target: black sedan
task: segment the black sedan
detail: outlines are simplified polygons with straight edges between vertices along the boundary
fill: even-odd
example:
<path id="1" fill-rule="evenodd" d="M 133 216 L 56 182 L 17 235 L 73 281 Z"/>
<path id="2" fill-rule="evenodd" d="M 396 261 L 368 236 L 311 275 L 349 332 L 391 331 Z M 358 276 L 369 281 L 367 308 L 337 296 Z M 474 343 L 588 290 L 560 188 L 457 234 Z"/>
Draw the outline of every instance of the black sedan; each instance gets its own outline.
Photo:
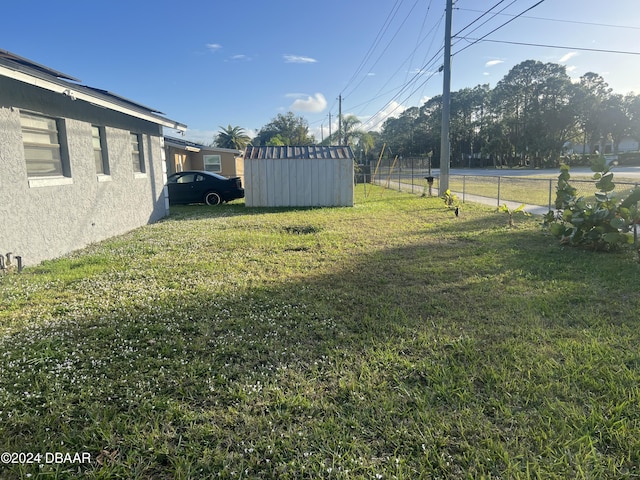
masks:
<path id="1" fill-rule="evenodd" d="M 204 203 L 208 205 L 216 205 L 236 199 L 241 198 L 245 196 L 240 177 L 228 178 L 215 173 L 203 171 L 185 171 L 173 174 L 168 179 L 167 184 L 170 204 Z"/>

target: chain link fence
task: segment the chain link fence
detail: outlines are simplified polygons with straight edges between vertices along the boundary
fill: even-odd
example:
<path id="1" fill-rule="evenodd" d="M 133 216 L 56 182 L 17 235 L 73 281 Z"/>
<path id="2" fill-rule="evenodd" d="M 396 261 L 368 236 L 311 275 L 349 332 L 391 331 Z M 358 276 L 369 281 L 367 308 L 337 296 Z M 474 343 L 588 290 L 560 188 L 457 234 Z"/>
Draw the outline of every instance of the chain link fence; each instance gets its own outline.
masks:
<path id="1" fill-rule="evenodd" d="M 458 175 L 452 174 L 449 178 L 449 189 L 462 200 L 499 206 L 506 202 L 538 207 L 540 211 L 554 209 L 557 189 L 557 175 L 553 178 L 545 178 L 493 175 Z M 416 194 L 439 195 L 439 178 L 432 174 L 431 159 L 427 157 L 417 158 L 395 159 L 387 158 L 375 165 L 358 166 L 356 176 L 357 181 L 377 184 L 384 187 Z M 571 178 L 571 185 L 578 190 L 578 196 L 593 197 L 596 190 L 593 180 Z M 625 197 L 630 191 L 639 186 L 640 182 L 615 181 L 616 191 L 621 198 Z"/>

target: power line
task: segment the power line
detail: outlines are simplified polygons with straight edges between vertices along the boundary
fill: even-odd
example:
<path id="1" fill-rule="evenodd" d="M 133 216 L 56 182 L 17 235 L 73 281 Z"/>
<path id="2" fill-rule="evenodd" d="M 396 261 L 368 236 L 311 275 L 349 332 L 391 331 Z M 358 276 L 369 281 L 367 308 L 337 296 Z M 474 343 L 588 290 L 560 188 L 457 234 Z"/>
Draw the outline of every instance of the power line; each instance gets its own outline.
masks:
<path id="1" fill-rule="evenodd" d="M 488 10 L 483 12 L 479 11 L 479 12 L 483 14 L 481 15 L 471 22 L 470 23 L 455 34 L 453 36 L 455 37 L 459 35 L 465 30 L 481 19 L 486 15 L 488 14 L 495 8 L 506 1 L 507 0 L 500 0 L 499 2 Z M 495 16 L 497 14 L 494 14 L 494 18 Z M 509 6 L 505 7 L 506 8 Z"/>
<path id="2" fill-rule="evenodd" d="M 408 19 L 416 6 L 420 0 L 416 0 L 411 8 L 403 20 L 394 34 L 378 57 L 375 61 L 371 66 L 370 69 L 373 69 L 377 64 L 390 46 L 393 41 L 397 36 Z M 364 80 L 365 80 L 366 76 L 360 80 L 360 82 L 351 89 L 346 95 L 348 95 L 357 89 Z"/>
<path id="3" fill-rule="evenodd" d="M 384 83 L 372 98 L 353 107 L 354 109 L 370 103 L 378 98 L 394 91 L 400 88 L 400 92 L 389 101 L 391 101 L 413 82 L 426 70 L 433 59 L 433 56 L 427 63 L 427 55 L 425 55 L 423 66 L 416 70 L 412 78 L 407 81 L 406 78 L 403 84 L 382 94 L 380 92 L 390 83 L 394 76 L 392 76 Z M 437 29 L 444 19 L 444 12 L 443 14 L 438 22 L 416 46 L 410 56 L 406 58 L 404 62 L 399 66 L 399 70 L 408 62 L 419 47 L 427 38 L 429 34 L 433 33 L 427 52 L 431 51 L 435 35 Z M 436 55 L 443 49 L 441 47 Z M 409 70 L 407 70 L 407 74 L 410 74 Z"/>
<path id="4" fill-rule="evenodd" d="M 432 3 L 433 0 L 429 0 L 429 4 L 428 4 L 426 13 L 423 19 L 418 36 L 416 40 L 416 44 L 410 56 L 409 67 L 406 72 L 405 79 L 406 83 L 411 68 L 412 67 L 415 54 L 419 46 L 423 42 L 419 40 L 421 39 L 423 33 L 427 18 L 428 18 Z"/>
<path id="5" fill-rule="evenodd" d="M 617 25 L 601 23 L 571 20 L 548 18 L 544 17 L 528 16 L 523 15 L 521 18 L 556 22 L 563 23 L 575 24 L 593 26 L 627 29 L 640 30 L 640 27 L 636 26 L 624 25 Z M 482 11 L 480 10 L 457 8 L 457 10 L 481 13 Z M 516 15 L 504 13 L 498 13 L 495 15 L 510 16 L 514 16 Z"/>
<path id="6" fill-rule="evenodd" d="M 454 55 L 460 53 L 470 47 L 483 40 L 487 37 L 515 20 L 523 15 L 546 1 L 547 0 L 539 0 L 539 1 L 519 14 L 516 15 L 512 18 L 506 22 L 499 26 L 495 28 L 486 34 L 460 50 L 453 54 Z"/>
<path id="7" fill-rule="evenodd" d="M 346 90 L 359 74 L 373 53 L 375 49 L 388 29 L 399 9 L 401 4 L 405 0 L 396 0 L 395 3 L 377 34 L 373 42 L 362 60 L 356 70 L 343 89 L 343 91 Z"/>
<path id="8" fill-rule="evenodd" d="M 472 33 L 476 31 L 488 23 L 495 18 L 499 14 L 503 12 L 519 0 L 512 0 L 510 3 L 497 12 L 494 12 L 492 16 L 470 31 L 467 35 Z M 501 1 L 482 14 L 482 15 L 472 22 L 470 23 L 457 33 L 452 36 L 452 40 L 465 30 L 470 26 L 483 17 L 491 12 L 495 8 L 504 2 L 506 0 L 501 0 Z M 455 41 L 452 46 L 458 45 L 456 44 L 460 42 Z"/>
<path id="9" fill-rule="evenodd" d="M 365 124 L 371 124 L 366 127 L 368 131 L 373 129 L 388 118 L 393 113 L 407 100 L 410 98 L 422 87 L 438 73 L 442 70 L 440 70 L 432 71 L 428 77 L 408 94 L 405 98 L 398 102 L 398 105 L 390 112 L 385 112 L 385 108 L 394 101 L 399 98 L 403 91 L 404 91 L 413 83 L 417 76 L 419 76 L 421 72 L 417 74 L 408 82 L 404 85 L 400 91 L 385 104 L 383 108 L 380 109 L 365 122 Z M 442 51 L 444 47 L 441 47 L 439 51 L 434 54 L 429 63 L 432 64 L 432 62 Z M 384 112 L 388 115 L 374 122 L 373 121 L 377 116 Z M 424 70 L 432 65 L 426 64 L 421 71 Z"/>
<path id="10" fill-rule="evenodd" d="M 620 54 L 635 55 L 640 55 L 640 52 L 625 51 L 579 47 L 574 47 L 572 46 L 541 44 L 500 40 L 483 39 L 483 38 L 478 39 L 465 37 L 459 37 L 462 39 L 474 42 L 470 46 L 481 41 L 486 42 L 509 44 L 527 46 L 568 49 L 571 50 L 585 51 Z"/>
<path id="11" fill-rule="evenodd" d="M 519 0 L 512 0 L 509 4 L 504 7 L 498 12 L 494 12 L 492 16 L 481 24 L 477 26 L 469 32 L 469 34 L 474 32 L 481 28 L 481 27 L 485 25 L 495 18 L 499 14 L 503 12 Z M 504 0 L 497 4 L 489 10 L 485 12 L 479 17 L 461 30 L 459 32 L 452 36 L 452 38 L 456 38 L 461 33 L 474 23 L 485 15 L 490 13 L 492 9 L 500 5 Z"/>

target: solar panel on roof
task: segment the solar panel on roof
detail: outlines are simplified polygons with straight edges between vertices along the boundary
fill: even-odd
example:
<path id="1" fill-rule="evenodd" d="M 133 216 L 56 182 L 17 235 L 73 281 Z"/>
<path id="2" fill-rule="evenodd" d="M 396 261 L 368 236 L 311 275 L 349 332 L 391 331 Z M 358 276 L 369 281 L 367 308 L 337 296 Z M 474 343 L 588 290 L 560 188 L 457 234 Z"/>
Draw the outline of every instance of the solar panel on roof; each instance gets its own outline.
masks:
<path id="1" fill-rule="evenodd" d="M 0 59 L 9 61 L 19 65 L 27 67 L 57 78 L 78 82 L 81 81 L 71 76 L 55 70 L 9 52 L 0 49 Z"/>

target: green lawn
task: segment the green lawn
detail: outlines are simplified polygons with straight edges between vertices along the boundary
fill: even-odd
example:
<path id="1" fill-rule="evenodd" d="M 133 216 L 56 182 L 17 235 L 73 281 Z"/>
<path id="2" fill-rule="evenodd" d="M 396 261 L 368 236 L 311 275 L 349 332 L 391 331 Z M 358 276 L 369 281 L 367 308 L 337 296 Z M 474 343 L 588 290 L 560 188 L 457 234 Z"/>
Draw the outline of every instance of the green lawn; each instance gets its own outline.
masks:
<path id="1" fill-rule="evenodd" d="M 262 479 L 356 479 L 637 478 L 640 474 L 640 269 L 633 252 L 599 253 L 564 247 L 540 230 L 539 218 L 518 219 L 517 228 L 507 229 L 507 218 L 490 207 L 465 204 L 458 218 L 438 199 L 375 190 L 366 200 L 358 189 L 355 208 L 309 209 L 249 209 L 238 203 L 218 207 L 175 207 L 170 218 L 71 255 L 0 279 L 0 452 L 42 453 L 41 462 L 0 465 L 0 478 L 183 479 L 225 478 Z M 46 452 L 89 453 L 90 463 L 46 463 Z"/>
<path id="2" fill-rule="evenodd" d="M 491 176 L 465 176 L 453 175 L 450 177 L 449 188 L 455 192 L 460 192 L 459 197 L 462 197 L 463 190 L 468 195 L 476 195 L 491 198 L 500 198 L 500 204 L 504 201 L 511 201 L 533 205 L 546 206 L 551 205 L 553 210 L 557 187 L 557 176 L 552 179 L 533 176 L 503 176 L 499 178 Z M 571 175 L 571 183 L 578 191 L 578 195 L 594 200 L 594 192 L 597 190 L 591 177 L 585 174 Z M 616 192 L 619 198 L 624 198 L 639 184 L 638 179 L 620 178 L 615 176 Z"/>

